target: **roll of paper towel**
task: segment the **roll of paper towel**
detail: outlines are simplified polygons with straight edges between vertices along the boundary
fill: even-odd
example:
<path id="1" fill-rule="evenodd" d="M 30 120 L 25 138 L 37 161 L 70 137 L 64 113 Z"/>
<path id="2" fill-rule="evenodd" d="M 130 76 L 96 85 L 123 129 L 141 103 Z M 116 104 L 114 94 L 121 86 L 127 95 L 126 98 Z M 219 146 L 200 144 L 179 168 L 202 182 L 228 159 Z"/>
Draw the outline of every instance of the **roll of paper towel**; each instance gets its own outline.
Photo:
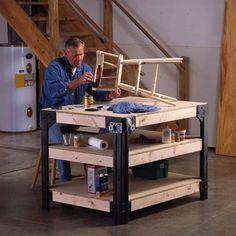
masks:
<path id="1" fill-rule="evenodd" d="M 105 140 L 100 139 L 93 137 L 89 137 L 88 140 L 88 144 L 94 147 L 95 147 L 100 150 L 103 150 L 107 149 L 109 145 L 107 141 Z"/>

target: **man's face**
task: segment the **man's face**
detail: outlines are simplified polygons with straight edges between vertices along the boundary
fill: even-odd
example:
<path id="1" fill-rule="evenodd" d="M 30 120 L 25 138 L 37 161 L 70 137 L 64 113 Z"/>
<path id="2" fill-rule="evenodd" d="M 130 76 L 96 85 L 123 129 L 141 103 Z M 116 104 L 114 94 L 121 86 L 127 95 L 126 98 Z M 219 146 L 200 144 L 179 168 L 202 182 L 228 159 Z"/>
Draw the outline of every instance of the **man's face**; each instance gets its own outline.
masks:
<path id="1" fill-rule="evenodd" d="M 80 67 L 82 63 L 84 56 L 84 45 L 82 44 L 78 47 L 74 47 L 72 46 L 66 49 L 65 52 L 65 56 L 68 60 L 71 66 L 74 67 Z"/>

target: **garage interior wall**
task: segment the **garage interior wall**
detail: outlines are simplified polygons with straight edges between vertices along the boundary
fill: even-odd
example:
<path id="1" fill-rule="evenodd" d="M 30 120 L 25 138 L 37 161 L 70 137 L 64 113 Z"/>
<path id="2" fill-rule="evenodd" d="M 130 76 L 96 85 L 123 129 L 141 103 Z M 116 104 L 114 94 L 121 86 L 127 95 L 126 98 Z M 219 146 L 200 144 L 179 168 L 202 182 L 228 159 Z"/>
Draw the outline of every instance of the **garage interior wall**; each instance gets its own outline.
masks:
<path id="1" fill-rule="evenodd" d="M 209 147 L 215 147 L 216 143 L 217 100 L 219 91 L 220 65 L 220 56 L 223 31 L 224 13 L 224 0 L 180 0 L 176 1 L 170 0 L 119 0 L 132 14 L 150 33 L 153 36 L 165 44 L 173 56 L 186 56 L 190 58 L 190 92 L 190 100 L 197 101 L 201 101 L 209 103 Z M 115 5 L 113 11 L 113 33 L 114 41 L 128 54 L 130 58 L 141 58 L 164 57 L 128 19 Z M 177 97 L 178 91 L 178 73 L 174 65 L 160 68 L 160 73 L 158 79 L 157 91 L 164 94 Z M 103 29 L 103 1 L 85 0 L 76 0 L 83 10 Z M 5 43 L 7 33 L 4 20 L 0 18 L 0 43 Z M 151 85 L 149 81 L 152 72 L 148 67 L 144 69 L 145 75 L 142 79 L 143 82 L 149 89 Z M 189 133 L 198 135 L 198 121 L 191 121 L 189 131 Z"/>
<path id="2" fill-rule="evenodd" d="M 224 0 L 180 0 L 176 1 L 170 0 L 120 0 L 119 2 L 123 4 L 142 25 L 156 38 L 165 44 L 173 56 L 186 56 L 190 58 L 190 92 L 190 100 L 209 103 L 209 128 L 208 132 L 209 138 L 209 147 L 215 147 L 216 143 L 216 130 L 217 114 L 220 74 L 220 58 L 223 34 L 224 14 Z M 113 37 L 115 42 L 132 58 L 164 57 L 128 19 L 115 5 L 113 11 Z M 171 96 L 177 96 L 178 90 L 178 74 L 174 66 L 170 66 L 167 68 L 160 67 L 160 74 L 158 78 L 158 85 L 157 91 Z M 102 2 L 90 0 L 76 0 L 80 5 L 97 24 L 103 27 L 103 9 Z M 190 120 L 190 133 L 194 135 L 198 133 L 198 121 Z M 142 80 L 147 87 L 151 86 L 148 76 L 152 74 L 146 69 L 145 76 Z"/>

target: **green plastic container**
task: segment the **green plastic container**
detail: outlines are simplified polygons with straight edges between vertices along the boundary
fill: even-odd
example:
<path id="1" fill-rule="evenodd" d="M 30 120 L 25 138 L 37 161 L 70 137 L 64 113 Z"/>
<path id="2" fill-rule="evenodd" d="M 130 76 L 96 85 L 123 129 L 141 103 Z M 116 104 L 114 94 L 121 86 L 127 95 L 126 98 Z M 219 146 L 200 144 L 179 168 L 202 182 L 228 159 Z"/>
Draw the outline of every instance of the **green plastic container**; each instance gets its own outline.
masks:
<path id="1" fill-rule="evenodd" d="M 135 176 L 144 178 L 149 179 L 155 179 L 164 178 L 168 176 L 168 160 L 159 160 L 161 161 L 157 161 L 141 165 L 137 166 L 131 167 L 133 175 Z"/>

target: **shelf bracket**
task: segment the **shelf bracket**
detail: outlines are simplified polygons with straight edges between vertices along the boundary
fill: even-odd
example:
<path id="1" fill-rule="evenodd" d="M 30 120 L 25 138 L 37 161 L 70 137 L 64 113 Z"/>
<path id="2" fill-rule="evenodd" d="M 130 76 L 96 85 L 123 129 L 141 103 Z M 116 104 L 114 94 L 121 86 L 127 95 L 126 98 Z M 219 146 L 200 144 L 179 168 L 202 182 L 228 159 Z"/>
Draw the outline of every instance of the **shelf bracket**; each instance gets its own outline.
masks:
<path id="1" fill-rule="evenodd" d="M 208 117 L 208 107 L 206 103 L 205 105 L 201 105 L 197 106 L 197 118 L 199 119 L 200 123 L 200 136 L 202 140 L 202 149 L 200 153 L 200 177 L 202 181 L 201 180 L 200 187 L 200 199 L 203 200 L 207 199 L 208 197 L 208 133 L 207 135 L 208 125 L 207 119 Z"/>
<path id="2" fill-rule="evenodd" d="M 129 116 L 131 117 L 124 118 L 120 118 L 108 117 L 106 120 L 106 126 L 109 133 L 119 133 L 126 132 L 130 133 L 135 130 L 136 125 L 136 121 L 135 116 Z"/>
<path id="3" fill-rule="evenodd" d="M 49 209 L 50 203 L 52 200 L 52 194 L 50 190 L 49 192 L 49 162 L 48 143 L 49 139 L 48 138 L 48 128 L 56 122 L 56 112 L 55 112 L 43 110 L 41 112 L 41 139 L 42 159 L 42 207 L 45 209 Z"/>

